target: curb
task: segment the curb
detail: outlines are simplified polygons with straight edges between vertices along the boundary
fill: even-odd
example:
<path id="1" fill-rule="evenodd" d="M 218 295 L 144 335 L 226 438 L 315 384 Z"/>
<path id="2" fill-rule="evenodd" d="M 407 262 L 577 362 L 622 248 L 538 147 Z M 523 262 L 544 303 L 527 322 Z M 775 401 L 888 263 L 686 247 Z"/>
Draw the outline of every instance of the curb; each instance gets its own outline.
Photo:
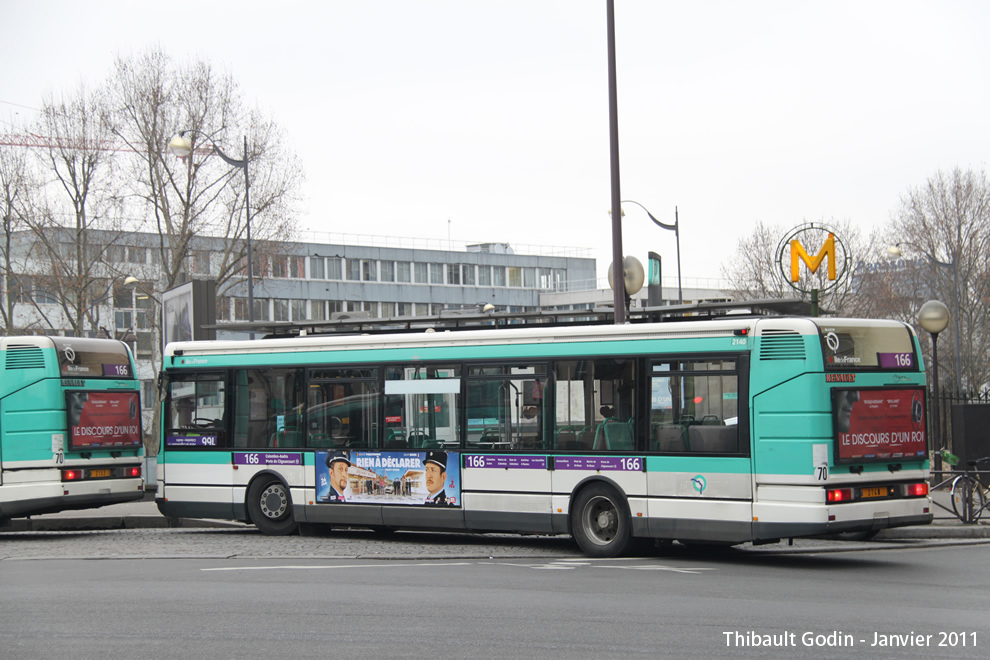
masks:
<path id="1" fill-rule="evenodd" d="M 204 528 L 253 528 L 253 525 L 232 521 L 208 519 L 176 518 L 167 518 L 163 516 L 132 516 L 68 517 L 33 519 L 13 519 L 8 526 L 0 527 L 0 535 L 4 532 L 71 531 L 101 531 L 125 529 Z"/>

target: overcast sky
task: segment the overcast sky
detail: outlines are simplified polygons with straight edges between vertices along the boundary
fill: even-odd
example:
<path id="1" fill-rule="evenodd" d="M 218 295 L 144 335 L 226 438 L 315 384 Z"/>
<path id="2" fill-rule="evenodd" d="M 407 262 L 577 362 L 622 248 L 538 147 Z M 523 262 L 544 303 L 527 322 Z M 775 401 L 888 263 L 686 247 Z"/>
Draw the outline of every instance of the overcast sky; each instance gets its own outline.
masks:
<path id="1" fill-rule="evenodd" d="M 293 2 L 0 0 L 0 133 L 14 131 L 49 91 L 74 91 L 80 82 L 98 83 L 108 74 L 114 54 L 138 54 L 159 45 L 177 59 L 204 58 L 234 75 L 248 101 L 268 112 L 283 126 L 306 171 L 306 203 L 299 227 L 314 231 L 588 248 L 603 276 L 611 257 L 606 28 L 606 0 L 384 0 Z M 902 195 L 942 168 L 986 169 L 990 147 L 990 3 L 981 0 L 812 2 L 616 0 L 618 93 L 622 199 L 638 200 L 662 221 L 673 222 L 675 205 L 680 211 L 684 278 L 718 278 L 722 263 L 757 221 L 789 228 L 807 220 L 850 220 L 868 229 L 886 223 Z M 648 249 L 663 254 L 665 282 L 676 274 L 674 234 L 655 227 L 641 211 L 629 206 L 624 224 L 624 251 L 645 261 Z"/>

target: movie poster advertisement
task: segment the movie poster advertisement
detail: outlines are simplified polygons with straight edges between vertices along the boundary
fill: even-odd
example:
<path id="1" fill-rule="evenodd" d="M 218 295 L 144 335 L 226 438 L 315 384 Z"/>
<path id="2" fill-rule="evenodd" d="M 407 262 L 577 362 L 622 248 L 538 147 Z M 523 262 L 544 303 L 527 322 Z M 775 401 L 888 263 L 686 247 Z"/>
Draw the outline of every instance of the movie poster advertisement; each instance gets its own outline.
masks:
<path id="1" fill-rule="evenodd" d="M 833 389 L 833 405 L 836 440 L 835 460 L 837 464 L 899 460 L 921 459 L 927 455 L 927 443 L 925 409 L 925 392 L 923 388 L 874 389 L 837 389 Z"/>
<path id="2" fill-rule="evenodd" d="M 78 449 L 140 446 L 142 442 L 139 397 L 138 392 L 111 392 L 71 391 L 66 393 L 66 408 L 69 431 L 70 449 Z"/>
<path id="3" fill-rule="evenodd" d="M 421 452 L 397 451 L 322 451 L 315 454 L 317 493 L 317 501 L 321 503 L 370 503 L 382 505 L 425 506 L 460 506 L 460 482 L 459 453 L 439 450 L 430 450 Z"/>

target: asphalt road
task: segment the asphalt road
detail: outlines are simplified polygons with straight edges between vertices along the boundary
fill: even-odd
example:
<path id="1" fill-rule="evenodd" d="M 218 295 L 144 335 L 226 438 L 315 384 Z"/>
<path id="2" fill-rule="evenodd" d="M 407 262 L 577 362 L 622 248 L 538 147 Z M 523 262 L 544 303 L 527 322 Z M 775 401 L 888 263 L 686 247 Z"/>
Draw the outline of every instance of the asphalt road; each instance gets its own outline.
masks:
<path id="1" fill-rule="evenodd" d="M 13 542 L 35 544 L 36 557 L 0 560 L 0 658 L 225 658 L 320 657 L 347 658 L 539 658 L 688 657 L 985 658 L 990 640 L 990 595 L 980 575 L 989 550 L 984 542 L 927 542 L 874 549 L 864 545 L 788 551 L 732 550 L 700 554 L 676 547 L 661 556 L 613 560 L 588 560 L 553 538 L 515 542 L 459 536 L 424 543 L 426 535 L 381 541 L 348 533 L 298 539 L 318 544 L 308 548 L 248 531 L 128 530 L 102 533 L 34 533 Z M 81 558 L 92 536 L 142 552 L 140 558 L 96 561 L 56 556 L 74 543 Z M 337 543 L 385 547 L 382 559 L 337 557 Z M 157 544 L 160 556 L 187 544 L 189 559 L 154 559 Z M 398 546 L 420 547 L 419 556 L 400 557 Z M 431 549 L 443 550 L 449 558 L 428 559 Z M 324 557 L 305 556 L 323 542 Z M 6 550 L 11 537 L 0 540 L 0 550 Z M 894 640 L 911 646 L 888 646 Z"/>

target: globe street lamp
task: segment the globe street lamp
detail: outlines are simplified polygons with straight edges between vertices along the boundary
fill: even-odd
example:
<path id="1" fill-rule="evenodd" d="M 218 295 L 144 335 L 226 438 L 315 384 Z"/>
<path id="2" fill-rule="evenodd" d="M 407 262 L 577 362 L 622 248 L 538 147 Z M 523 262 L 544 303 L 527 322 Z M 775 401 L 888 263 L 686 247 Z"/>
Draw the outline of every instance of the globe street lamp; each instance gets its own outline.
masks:
<path id="1" fill-rule="evenodd" d="M 942 446 L 941 429 L 941 403 L 939 391 L 937 344 L 938 334 L 946 328 L 949 322 L 949 312 L 947 306 L 939 301 L 933 300 L 925 303 L 919 311 L 919 323 L 923 329 L 931 334 L 932 342 L 932 375 L 933 423 L 934 436 L 929 444 L 930 452 L 934 456 L 936 472 L 941 472 L 941 453 L 933 451 L 935 444 L 941 450 Z"/>
<path id="2" fill-rule="evenodd" d="M 255 320 L 254 315 L 253 264 L 252 255 L 251 222 L 249 173 L 248 170 L 248 143 L 247 136 L 244 136 L 244 159 L 237 160 L 229 157 L 207 136 L 212 148 L 212 152 L 216 154 L 230 166 L 243 169 L 245 184 L 246 239 L 247 265 L 248 299 L 248 318 L 251 323 Z M 171 152 L 178 157 L 183 159 L 193 153 L 193 143 L 186 135 L 193 132 L 200 132 L 186 130 L 179 133 L 171 139 L 168 146 Z"/>

